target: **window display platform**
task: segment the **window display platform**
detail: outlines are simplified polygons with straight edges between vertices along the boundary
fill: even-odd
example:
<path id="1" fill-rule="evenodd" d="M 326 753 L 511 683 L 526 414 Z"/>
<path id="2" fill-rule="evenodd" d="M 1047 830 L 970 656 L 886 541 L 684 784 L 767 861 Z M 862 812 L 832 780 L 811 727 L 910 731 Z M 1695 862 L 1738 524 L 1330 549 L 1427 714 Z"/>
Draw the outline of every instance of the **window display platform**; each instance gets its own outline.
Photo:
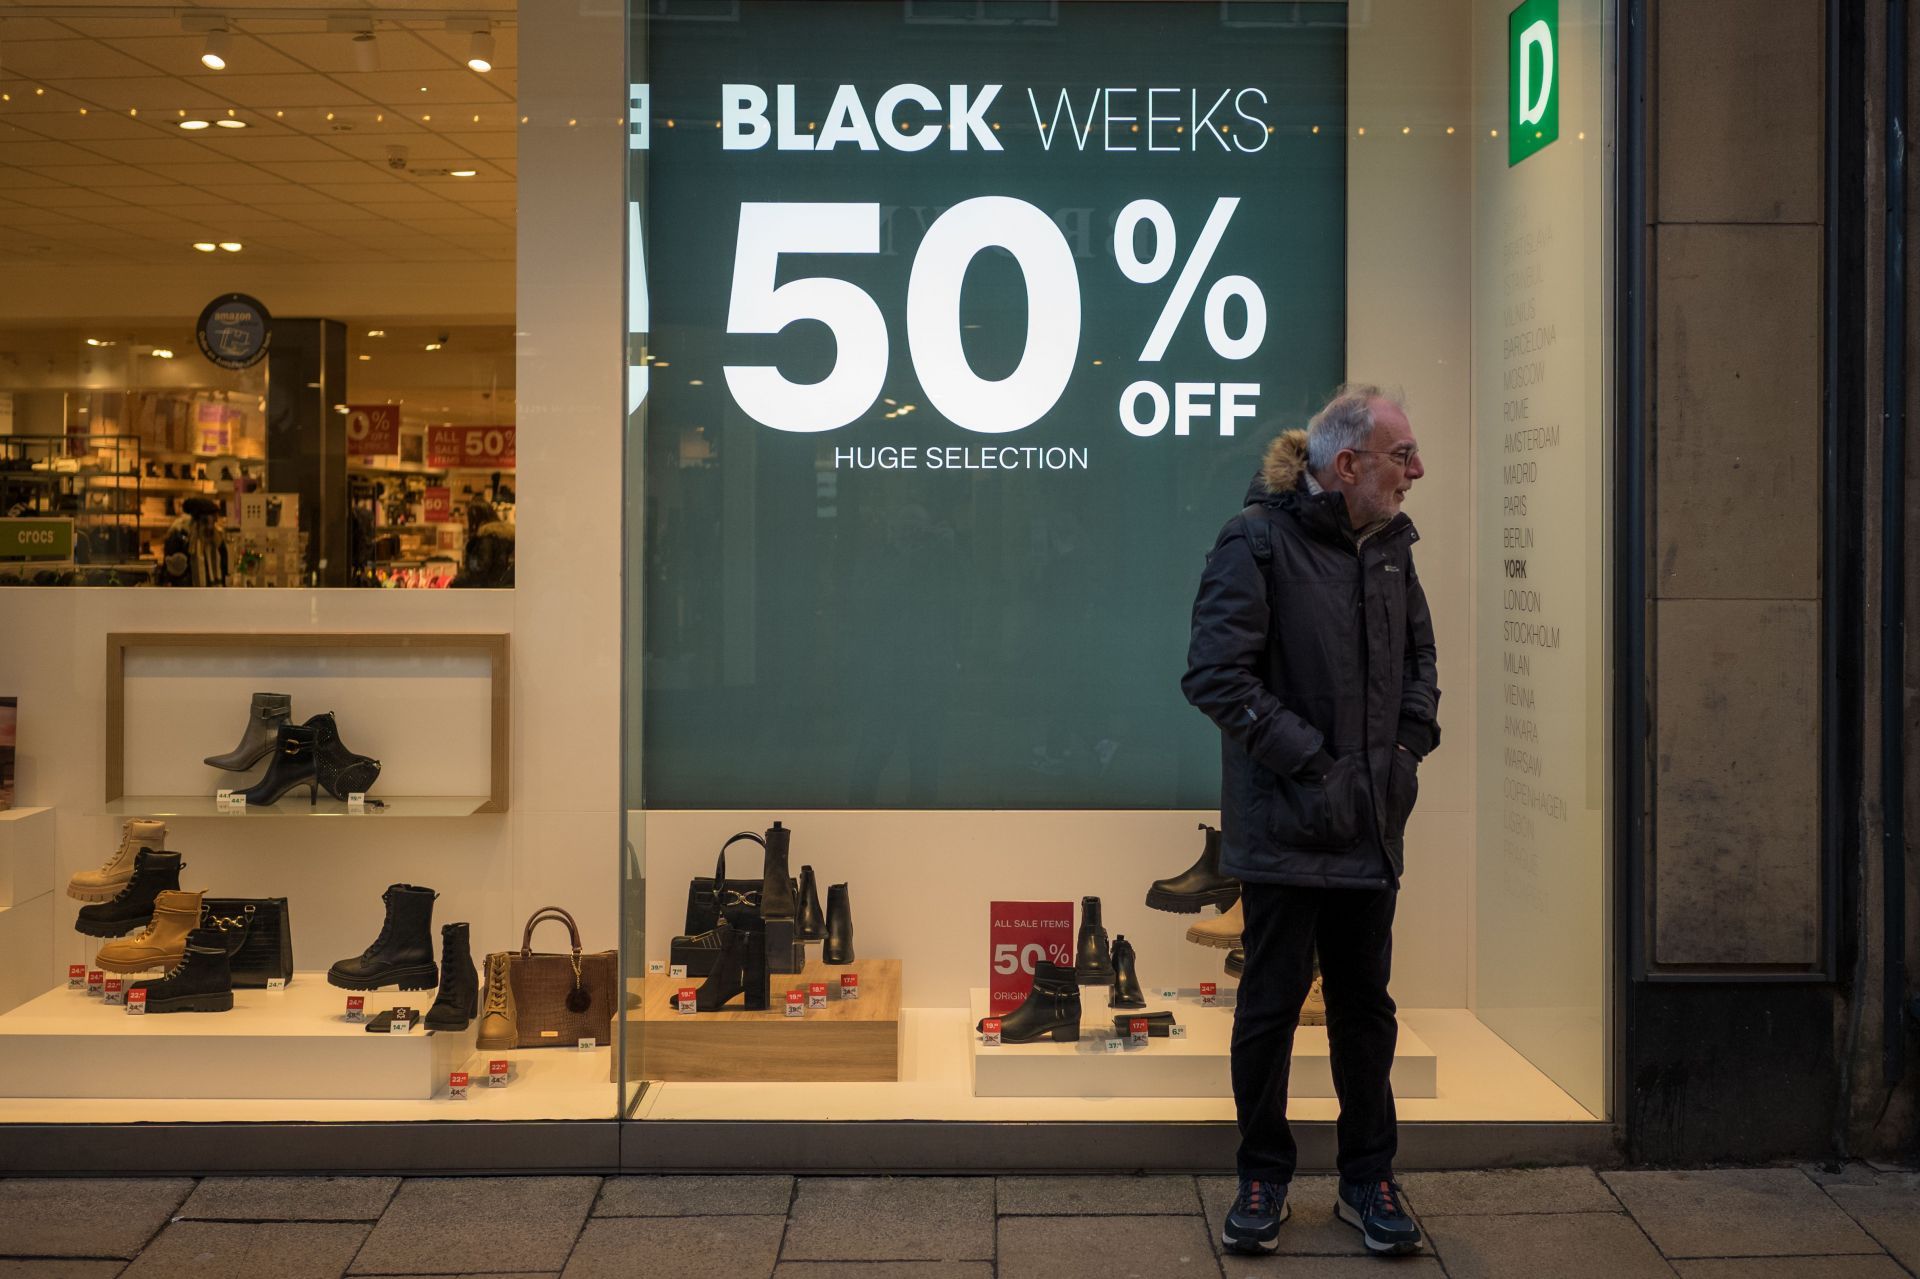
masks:
<path id="1" fill-rule="evenodd" d="M 279 819 L 325 817 L 367 819 L 403 817 L 420 818 L 466 818 L 480 813 L 491 801 L 486 795 L 416 796 L 371 795 L 382 802 L 382 807 L 368 807 L 361 811 L 349 811 L 346 802 L 322 796 L 313 806 L 307 803 L 304 791 L 289 794 L 275 804 L 223 810 L 213 795 L 130 795 L 103 802 L 97 813 L 108 816 L 168 819 L 198 818 Z"/>
<path id="2" fill-rule="evenodd" d="M 769 1010 L 749 1012 L 737 1005 L 709 1013 L 682 1014 L 670 1004 L 677 990 L 701 985 L 701 979 L 647 976 L 641 1008 L 627 1015 L 639 1031 L 638 1077 L 652 1080 L 719 1082 L 896 1082 L 900 1076 L 901 961 L 878 959 L 831 966 L 812 959 L 799 974 L 772 974 Z M 827 1006 L 790 1017 L 786 1011 L 785 992 L 822 982 L 828 989 Z M 860 996 L 856 1001 L 839 998 L 840 976 L 848 971 L 858 973 Z"/>
<path id="3" fill-rule="evenodd" d="M 649 1085 L 636 1116 L 646 1120 L 819 1121 L 894 1120 L 1001 1122 L 1125 1122 L 1158 1123 L 1232 1122 L 1235 1113 L 1229 1097 L 991 1097 L 974 1095 L 971 1045 L 975 1013 L 962 1008 L 906 1008 L 901 1081 L 896 1084 L 786 1084 L 668 1083 Z M 1436 1097 L 1400 1099 L 1397 1110 L 1402 1123 L 1451 1122 L 1599 1123 L 1600 1119 L 1573 1099 L 1465 1009 L 1400 1009 L 1401 1027 L 1420 1036 L 1441 1063 Z M 1339 1103 L 1332 1097 L 1294 1099 L 1289 1112 L 1300 1121 L 1332 1121 Z"/>
<path id="4" fill-rule="evenodd" d="M 476 1025 L 456 1034 L 416 1029 L 405 1034 L 376 1034 L 343 1018 L 345 992 L 328 985 L 323 973 L 298 973 L 286 989 L 235 991 L 231 1012 L 134 1015 L 85 992 L 57 987 L 0 1017 L 0 1077 L 9 1081 L 9 1093 L 20 1098 L 430 1098 L 473 1053 Z M 402 1003 L 424 1012 L 434 992 L 369 992 L 368 1014 Z"/>
<path id="5" fill-rule="evenodd" d="M 985 1045 L 979 1035 L 971 1036 L 975 1096 L 987 1097 L 1116 1097 L 1121 1098 L 1230 1097 L 1229 1051 L 1234 1014 L 1229 993 L 1223 992 L 1219 1006 L 1202 1006 L 1196 998 L 1149 1000 L 1149 1010 L 1172 1011 L 1184 1037 L 1151 1038 L 1142 1046 L 1114 1034 L 1111 1018 L 1123 1011 L 1106 1009 L 1104 998 L 1089 1000 L 1080 1042 Z M 1326 1028 L 1303 1026 L 1297 1029 L 1289 1077 L 1292 1098 L 1334 1098 Z M 1425 1040 L 1402 1022 L 1391 1077 L 1396 1098 L 1431 1098 L 1437 1094 L 1437 1059 Z M 987 990 L 972 990 L 971 1025 L 987 1014 Z M 1116 1051 L 1109 1046 L 1116 1038 L 1123 1046 Z"/>

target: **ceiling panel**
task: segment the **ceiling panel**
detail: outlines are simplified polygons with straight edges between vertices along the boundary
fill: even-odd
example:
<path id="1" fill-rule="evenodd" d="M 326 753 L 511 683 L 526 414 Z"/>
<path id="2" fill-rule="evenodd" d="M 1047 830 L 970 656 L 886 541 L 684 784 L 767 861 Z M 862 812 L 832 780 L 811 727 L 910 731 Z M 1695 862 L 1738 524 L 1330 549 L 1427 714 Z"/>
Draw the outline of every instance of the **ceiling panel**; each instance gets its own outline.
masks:
<path id="1" fill-rule="evenodd" d="M 68 185 L 63 181 L 49 175 L 61 171 L 56 169 L 41 170 L 0 165 L 0 193 L 23 188 Z"/>
<path id="2" fill-rule="evenodd" d="M 479 75 L 461 66 L 455 69 L 417 71 L 342 72 L 330 78 L 346 85 L 370 100 L 407 111 L 431 111 L 448 104 L 469 103 L 498 104 L 512 101 L 511 92 L 502 90 L 491 76 Z"/>
<path id="3" fill-rule="evenodd" d="M 104 164 L 70 166 L 45 166 L 34 171 L 39 174 L 65 185 L 85 186 L 100 189 L 110 187 L 147 186 L 165 184 L 170 179 L 131 166 Z M 4 176 L 0 176 L 0 188 L 7 184 Z"/>
<path id="4" fill-rule="evenodd" d="M 177 77 L 149 74 L 120 77 L 91 76 L 64 80 L 59 87 L 73 98 L 97 107 L 119 111 L 136 108 L 144 114 L 159 116 L 170 115 L 176 108 L 196 105 L 183 94 L 183 83 Z"/>
<path id="5" fill-rule="evenodd" d="M 97 162 L 97 155 L 68 144 L 29 136 L 17 130 L 0 134 L 0 162 L 15 166 L 32 165 L 71 165 Z"/>
<path id="6" fill-rule="evenodd" d="M 374 105 L 377 100 L 363 96 L 333 78 L 305 72 L 294 74 L 204 74 L 182 77 L 185 82 L 200 91 L 233 105 L 267 110 L 309 107 L 335 108 Z"/>
<path id="7" fill-rule="evenodd" d="M 10 19 L 0 29 L 0 37 L 5 37 L 4 63 L 8 78 L 48 81 L 73 77 L 102 77 L 111 76 L 144 77 L 152 74 L 152 68 L 139 58 L 131 56 L 110 44 L 79 38 L 22 41 L 15 38 Z"/>
<path id="8" fill-rule="evenodd" d="M 220 140 L 220 153 L 232 159 L 255 163 L 263 169 L 279 173 L 285 165 L 309 162 L 340 161 L 340 155 L 327 141 L 273 130 L 256 134 L 251 131 Z"/>
<path id="9" fill-rule="evenodd" d="M 338 33 L 308 32 L 277 36 L 274 41 L 277 50 L 321 73 L 353 72 L 359 70 L 353 40 Z M 445 70 L 455 62 L 410 31 L 385 26 L 377 29 L 375 42 L 379 59 L 378 71 Z"/>
<path id="10" fill-rule="evenodd" d="M 102 39 L 101 47 L 109 46 L 167 74 L 182 75 L 208 74 L 200 59 L 205 47 L 205 35 L 181 32 L 176 25 L 176 35 Z M 229 73 L 237 75 L 298 72 L 304 69 L 297 61 L 276 52 L 260 39 L 248 34 L 244 22 L 237 21 L 227 60 Z"/>
<path id="11" fill-rule="evenodd" d="M 123 140 L 152 137 L 154 130 L 150 123 L 109 111 L 91 111 L 86 115 L 75 113 L 48 114 L 24 120 L 22 127 L 47 139 L 83 142 L 95 140 Z"/>

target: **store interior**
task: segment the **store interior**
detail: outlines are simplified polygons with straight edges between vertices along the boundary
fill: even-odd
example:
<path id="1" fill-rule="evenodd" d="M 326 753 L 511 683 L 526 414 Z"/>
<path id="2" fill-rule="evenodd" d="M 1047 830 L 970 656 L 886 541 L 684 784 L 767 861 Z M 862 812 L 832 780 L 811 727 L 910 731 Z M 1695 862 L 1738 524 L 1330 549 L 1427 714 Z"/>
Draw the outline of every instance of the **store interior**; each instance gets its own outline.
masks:
<path id="1" fill-rule="evenodd" d="M 109 554 L 68 565 L 0 564 L 0 579 L 146 586 L 186 497 L 212 498 L 235 567 L 258 530 L 240 520 L 249 469 L 274 493 L 265 364 L 224 371 L 197 354 L 194 321 L 211 298 L 246 292 L 290 320 L 337 321 L 348 406 L 398 407 L 392 452 L 343 455 L 324 504 L 303 500 L 278 581 L 231 569 L 223 585 L 285 586 L 272 592 L 20 590 L 0 642 L 0 695 L 21 692 L 16 807 L 0 814 L 0 1122 L 509 1120 L 1231 1121 L 1225 1055 L 1234 991 L 1223 913 L 1153 910 L 1148 888 L 1199 860 L 1219 813 L 1205 808 L 964 808 L 767 806 L 744 769 L 736 802 L 674 808 L 649 801 L 649 741 L 637 719 L 646 671 L 644 458 L 620 438 L 682 438 L 686 427 L 630 400 L 620 315 L 673 313 L 608 264 L 647 253 L 616 213 L 629 180 L 629 122 L 587 115 L 622 94 L 621 22 L 560 6 L 537 33 L 510 2 L 459 10 L 486 17 L 491 70 L 470 70 L 471 21 L 367 5 L 377 70 L 344 20 L 256 16 L 234 24 L 224 73 L 201 66 L 208 33 L 166 16 L 0 17 L 0 262 L 22 285 L 0 297 L 0 441 L 56 438 L 25 473 L 35 514 L 61 503 Z M 1505 9 L 1489 0 L 1375 0 L 1348 29 L 1345 355 L 1350 375 L 1402 383 L 1430 476 L 1409 502 L 1442 656 L 1444 745 L 1424 767 L 1395 939 L 1399 1115 L 1406 1122 L 1594 1123 L 1608 1118 L 1605 924 L 1605 447 L 1603 4 L 1564 4 L 1562 145 L 1512 167 L 1505 144 Z M 86 987 L 111 939 L 74 930 L 72 881 L 116 854 L 132 822 L 164 822 L 184 889 L 286 911 L 291 937 L 284 985 L 235 989 L 231 1014 L 135 1018 Z M 852 931 L 851 958 L 802 940 L 803 971 L 770 973 L 767 1010 L 682 1013 L 674 941 L 690 932 L 689 891 L 731 836 L 790 830 L 789 865 Z M 1136 1042 L 1099 984 L 1082 986 L 1083 1032 L 1074 1042 L 983 1043 L 995 902 L 1068 903 L 1080 924 L 1088 897 L 1134 949 L 1148 1011 L 1171 1010 L 1182 1034 Z M 438 966 L 447 923 L 466 922 L 478 991 L 463 1027 L 368 1035 L 328 972 L 385 935 L 394 886 L 434 892 L 428 937 Z M 569 1044 L 481 1041 L 492 956 L 518 955 L 529 921 L 551 904 L 574 916 L 586 957 L 613 957 L 619 987 L 590 1005 L 603 1030 Z M 265 780 L 270 758 L 229 773 L 201 761 L 237 750 L 264 689 L 292 699 L 291 724 L 331 711 L 345 750 L 380 764 L 364 805 L 307 784 L 236 811 L 215 796 Z M 1555 346 L 1531 410 L 1560 428 L 1536 488 L 1515 488 L 1511 339 L 1552 323 Z M 1511 639 L 1514 538 L 1557 573 L 1551 649 Z M 1305 1025 L 1295 1051 L 1296 1118 L 1334 1118 L 1324 1028 Z M 435 428 L 520 425 L 529 433 L 478 467 L 435 461 Z M 515 544 L 505 579 L 459 583 L 483 528 Z M 441 989 L 367 990 L 361 1014 L 434 1005 Z M 321 581 L 315 546 L 366 545 L 342 579 Z M 877 785 L 890 798 L 909 785 L 908 742 L 892 744 Z M 536 927 L 528 953 L 567 958 L 567 928 L 551 918 Z M 658 335 L 636 365 L 696 377 Z M 733 843 L 728 878 L 761 878 L 762 847 Z M 514 586 L 436 596 L 332 588 Z M 145 1079 L 111 1067 L 121 1050 L 155 1054 Z M 1538 252 L 1537 287 L 1511 278 L 1516 254 Z"/>

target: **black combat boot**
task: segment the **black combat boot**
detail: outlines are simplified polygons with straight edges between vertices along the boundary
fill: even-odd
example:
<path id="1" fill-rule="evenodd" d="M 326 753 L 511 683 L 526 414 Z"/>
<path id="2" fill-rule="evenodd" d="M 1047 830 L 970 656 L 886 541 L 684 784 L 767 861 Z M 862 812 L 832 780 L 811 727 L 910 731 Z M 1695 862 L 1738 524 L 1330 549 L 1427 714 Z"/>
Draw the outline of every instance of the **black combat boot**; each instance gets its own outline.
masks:
<path id="1" fill-rule="evenodd" d="M 1032 985 L 1025 1001 L 1017 1008 L 1000 1018 L 1002 1042 L 1012 1044 L 1033 1042 L 1049 1036 L 1057 1042 L 1077 1042 L 1080 1033 L 1081 997 L 1074 971 L 1043 960 L 1036 960 Z M 984 1030 L 984 1019 L 976 1028 Z"/>
<path id="2" fill-rule="evenodd" d="M 1198 828 L 1205 833 L 1202 853 L 1193 865 L 1178 875 L 1154 882 L 1147 895 L 1146 904 L 1149 908 L 1174 913 L 1198 913 L 1205 905 L 1213 905 L 1224 911 L 1237 899 L 1240 889 L 1239 882 L 1223 874 L 1220 865 L 1220 831 L 1203 823 Z"/>
<path id="3" fill-rule="evenodd" d="M 803 865 L 801 869 L 799 911 L 799 937 L 803 942 L 822 941 L 826 935 L 825 921 L 820 902 L 815 874 L 811 865 Z"/>
<path id="4" fill-rule="evenodd" d="M 383 895 L 386 913 L 382 929 L 374 942 L 359 956 L 338 961 L 329 968 L 328 983 L 349 990 L 372 990 L 394 985 L 403 990 L 426 990 L 438 985 L 438 973 L 433 954 L 430 924 L 433 901 L 437 895 L 431 888 L 406 884 L 392 884 Z"/>
<path id="5" fill-rule="evenodd" d="M 205 757 L 204 763 L 219 770 L 239 772 L 248 770 L 274 749 L 280 728 L 289 723 L 291 712 L 291 698 L 289 694 L 256 692 L 252 696 L 248 720 L 239 743 L 234 749 L 221 755 Z"/>
<path id="6" fill-rule="evenodd" d="M 426 1014 L 423 1023 L 427 1029 L 455 1031 L 464 1030 L 471 1020 L 478 1015 L 479 983 L 477 970 L 471 954 L 468 922 L 443 924 L 439 988 L 435 1002 Z"/>
<path id="7" fill-rule="evenodd" d="M 1109 997 L 1109 1008 L 1131 1009 L 1144 1008 L 1146 1003 L 1136 972 L 1134 946 L 1122 935 L 1117 935 L 1112 950 L 1113 977 Z"/>
<path id="8" fill-rule="evenodd" d="M 217 931 L 195 928 L 188 933 L 181 960 L 161 978 L 135 982 L 130 990 L 146 990 L 146 1010 L 148 1014 L 174 1012 L 219 1012 L 232 1010 L 233 998 L 227 946 Z"/>
<path id="9" fill-rule="evenodd" d="M 184 865 L 179 852 L 165 852 L 142 848 L 136 853 L 133 875 L 112 900 L 80 908 L 74 927 L 77 932 L 96 937 L 120 937 L 144 927 L 152 919 L 157 895 L 160 891 L 180 890 L 179 875 Z"/>
<path id="10" fill-rule="evenodd" d="M 1113 980 L 1114 972 L 1107 933 L 1102 924 L 1101 899 L 1095 895 L 1082 898 L 1082 920 L 1078 935 L 1075 969 L 1076 978 L 1080 984 L 1103 984 Z"/>
<path id="11" fill-rule="evenodd" d="M 822 951 L 822 962 L 832 965 L 840 965 L 854 962 L 855 956 L 853 925 L 847 883 L 842 883 L 829 886 L 825 923 L 825 940 Z"/>

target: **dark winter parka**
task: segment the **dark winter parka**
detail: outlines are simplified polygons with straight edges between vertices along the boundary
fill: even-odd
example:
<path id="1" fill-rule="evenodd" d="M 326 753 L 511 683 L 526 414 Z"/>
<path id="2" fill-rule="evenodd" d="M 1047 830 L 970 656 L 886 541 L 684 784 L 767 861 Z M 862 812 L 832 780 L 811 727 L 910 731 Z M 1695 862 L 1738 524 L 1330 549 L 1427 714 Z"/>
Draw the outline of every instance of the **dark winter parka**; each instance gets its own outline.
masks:
<path id="1" fill-rule="evenodd" d="M 1357 539 L 1342 494 L 1307 490 L 1306 432 L 1295 430 L 1272 442 L 1242 512 L 1228 521 L 1210 552 L 1194 607 L 1184 694 L 1222 730 L 1222 867 L 1242 880 L 1319 887 L 1396 888 L 1403 868 L 1403 832 L 1417 794 L 1417 763 L 1439 742 L 1435 646 L 1430 615 L 1410 554 L 1418 534 L 1404 513 Z"/>

